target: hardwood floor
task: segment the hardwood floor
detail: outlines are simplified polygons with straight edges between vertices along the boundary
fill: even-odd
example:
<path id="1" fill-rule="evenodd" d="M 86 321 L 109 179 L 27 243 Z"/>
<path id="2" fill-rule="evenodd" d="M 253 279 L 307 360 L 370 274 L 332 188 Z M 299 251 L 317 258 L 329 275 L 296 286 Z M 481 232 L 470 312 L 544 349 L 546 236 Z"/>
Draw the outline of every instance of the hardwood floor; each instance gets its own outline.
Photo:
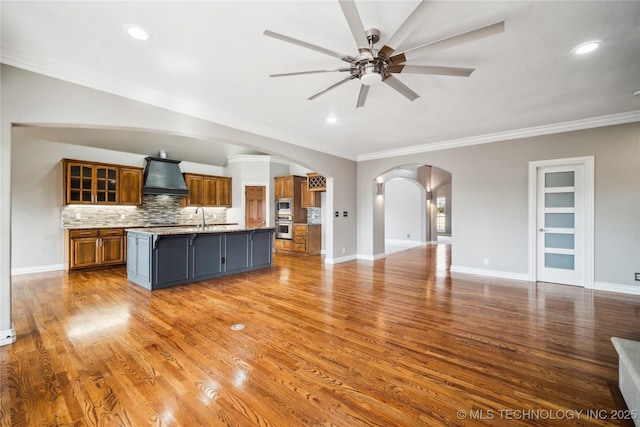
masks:
<path id="1" fill-rule="evenodd" d="M 625 407 L 617 388 L 618 360 L 610 336 L 640 340 L 640 297 L 551 284 L 504 281 L 450 274 L 448 245 L 417 247 L 374 262 L 355 261 L 324 267 L 319 257 L 275 256 L 274 268 L 152 292 L 127 282 L 124 268 L 86 272 L 37 274 L 13 277 L 13 318 L 19 341 L 0 349 L 0 414 L 2 426 L 142 426 L 146 425 L 179 426 L 293 426 L 316 425 L 349 426 L 524 425 L 634 425 L 629 419 L 618 419 Z M 242 323 L 246 328 L 234 331 L 231 326 Z"/>

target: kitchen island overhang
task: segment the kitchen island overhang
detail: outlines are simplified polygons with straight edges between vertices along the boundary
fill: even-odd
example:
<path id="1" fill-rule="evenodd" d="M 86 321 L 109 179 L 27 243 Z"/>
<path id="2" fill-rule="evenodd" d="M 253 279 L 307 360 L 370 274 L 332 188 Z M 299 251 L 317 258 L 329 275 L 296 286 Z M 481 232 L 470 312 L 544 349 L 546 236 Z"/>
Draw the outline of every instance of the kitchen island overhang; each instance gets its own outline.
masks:
<path id="1" fill-rule="evenodd" d="M 272 257 L 274 227 L 245 228 L 240 226 L 215 225 L 206 227 L 167 227 L 127 229 L 127 277 L 129 281 L 150 290 L 154 290 L 271 267 Z"/>

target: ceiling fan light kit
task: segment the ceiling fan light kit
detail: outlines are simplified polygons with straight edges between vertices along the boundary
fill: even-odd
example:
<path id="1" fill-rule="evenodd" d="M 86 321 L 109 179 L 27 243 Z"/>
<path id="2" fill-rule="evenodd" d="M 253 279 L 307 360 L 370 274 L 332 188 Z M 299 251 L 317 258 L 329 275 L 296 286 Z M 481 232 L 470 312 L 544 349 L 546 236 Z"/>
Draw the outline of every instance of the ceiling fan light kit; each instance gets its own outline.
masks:
<path id="1" fill-rule="evenodd" d="M 349 68 L 341 68 L 273 74 L 269 76 L 274 77 L 333 72 L 349 72 L 349 76 L 313 95 L 306 99 L 312 100 L 348 81 L 358 79 L 362 85 L 355 108 L 363 107 L 370 87 L 383 82 L 411 101 L 416 99 L 420 96 L 394 76 L 394 74 L 419 74 L 461 77 L 469 77 L 475 69 L 452 67 L 413 65 L 404 64 L 406 61 L 420 57 L 437 50 L 444 49 L 500 33 L 504 31 L 504 21 L 442 39 L 395 54 L 397 48 L 418 26 L 426 16 L 428 1 L 422 1 L 390 38 L 383 47 L 378 50 L 374 46 L 380 39 L 380 29 L 372 28 L 365 31 L 353 0 L 340 0 L 339 3 L 358 48 L 358 56 L 347 55 L 265 29 L 264 35 L 319 52 L 337 58 L 350 64 Z"/>

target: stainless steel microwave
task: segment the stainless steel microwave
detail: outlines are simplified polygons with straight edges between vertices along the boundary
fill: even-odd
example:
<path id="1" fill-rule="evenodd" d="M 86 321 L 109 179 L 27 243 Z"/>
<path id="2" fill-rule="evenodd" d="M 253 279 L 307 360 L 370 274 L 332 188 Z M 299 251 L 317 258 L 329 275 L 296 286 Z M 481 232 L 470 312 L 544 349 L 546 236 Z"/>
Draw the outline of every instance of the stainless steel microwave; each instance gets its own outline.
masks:
<path id="1" fill-rule="evenodd" d="M 276 202 L 276 212 L 278 215 L 285 214 L 291 214 L 292 212 L 293 206 L 292 199 L 288 198 L 283 198 L 281 199 L 277 199 Z"/>

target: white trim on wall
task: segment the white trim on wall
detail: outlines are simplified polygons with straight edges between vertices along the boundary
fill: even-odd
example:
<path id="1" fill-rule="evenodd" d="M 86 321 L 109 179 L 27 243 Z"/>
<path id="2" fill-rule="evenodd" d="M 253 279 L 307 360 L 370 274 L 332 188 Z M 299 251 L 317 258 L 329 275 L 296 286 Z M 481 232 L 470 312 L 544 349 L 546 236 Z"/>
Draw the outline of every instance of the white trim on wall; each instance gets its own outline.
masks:
<path id="1" fill-rule="evenodd" d="M 537 224 L 537 208 L 536 204 L 537 194 L 537 170 L 542 167 L 576 164 L 584 166 L 584 195 L 585 211 L 584 266 L 584 288 L 594 289 L 594 192 L 595 186 L 594 175 L 595 165 L 594 156 L 533 161 L 529 162 L 528 197 L 529 204 L 528 223 L 528 281 L 537 282 Z"/>
<path id="2" fill-rule="evenodd" d="M 600 282 L 596 281 L 594 284 L 594 288 L 595 290 L 620 293 L 636 295 L 640 295 L 640 286 L 636 286 L 620 284 L 612 283 Z"/>
<path id="3" fill-rule="evenodd" d="M 37 273 L 56 271 L 60 271 L 65 269 L 65 264 L 52 264 L 53 265 L 30 266 L 32 267 L 15 268 L 11 270 L 11 275 L 21 275 Z"/>
<path id="4" fill-rule="evenodd" d="M 451 265 L 450 270 L 451 273 L 457 273 L 468 274 L 478 276 L 488 277 L 521 281 L 529 281 L 529 277 L 528 274 L 505 271 L 468 267 L 463 266 Z"/>
<path id="5" fill-rule="evenodd" d="M 640 121 L 640 110 L 621 113 L 556 123 L 489 134 L 438 142 L 429 143 L 410 147 L 363 154 L 357 157 L 357 162 L 428 152 L 469 146 L 523 138 L 560 133 L 635 122 Z"/>
<path id="6" fill-rule="evenodd" d="M 345 262 L 354 260 L 360 258 L 360 256 L 354 255 L 350 255 L 341 257 L 333 258 L 325 258 L 324 264 L 329 264 L 329 265 L 333 264 L 337 264 Z"/>
<path id="7" fill-rule="evenodd" d="M 10 328 L 12 329 L 4 330 L 0 331 L 0 346 L 8 345 L 14 343 L 16 340 L 16 332 L 15 328 Z"/>

